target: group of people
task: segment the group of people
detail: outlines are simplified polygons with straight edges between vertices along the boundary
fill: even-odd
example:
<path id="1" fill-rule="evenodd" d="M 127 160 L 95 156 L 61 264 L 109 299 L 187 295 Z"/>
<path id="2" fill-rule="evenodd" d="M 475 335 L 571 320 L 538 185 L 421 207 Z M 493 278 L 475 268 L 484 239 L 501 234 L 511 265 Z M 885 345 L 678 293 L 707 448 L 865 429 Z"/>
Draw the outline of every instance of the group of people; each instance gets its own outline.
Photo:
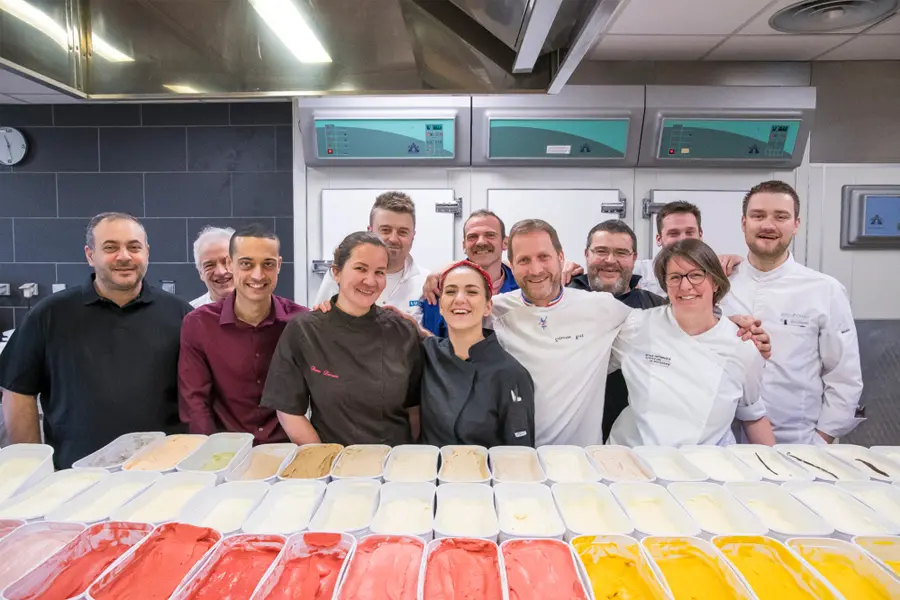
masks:
<path id="1" fill-rule="evenodd" d="M 95 272 L 83 286 L 55 294 L 37 303 L 0 356 L 3 413 L 13 442 L 39 442 L 38 395 L 44 410 L 44 437 L 56 450 L 56 466 L 65 467 L 124 433 L 145 430 L 253 433 L 256 442 L 502 445 L 591 444 L 662 445 L 750 443 L 829 443 L 851 431 L 862 418 L 859 402 L 862 388 L 857 338 L 846 292 L 836 280 L 795 263 L 789 249 L 799 224 L 799 197 L 787 183 L 769 180 L 751 189 L 744 200 L 742 221 L 748 256 L 718 256 L 702 241 L 701 212 L 689 202 L 667 203 L 657 215 L 657 259 L 638 260 L 636 235 L 623 221 L 603 221 L 587 233 L 583 267 L 567 260 L 554 227 L 538 219 L 519 221 L 508 232 L 501 218 L 486 209 L 473 212 L 463 225 L 465 259 L 428 274 L 410 256 L 415 233 L 415 204 L 402 192 L 388 192 L 376 198 L 366 229 L 348 235 L 337 248 L 312 311 L 274 293 L 282 260 L 277 236 L 256 224 L 237 231 L 207 227 L 194 244 L 195 261 L 209 292 L 190 305 L 143 282 L 150 254 L 146 234 L 138 220 L 122 213 L 101 213 L 89 223 L 85 253 Z"/>

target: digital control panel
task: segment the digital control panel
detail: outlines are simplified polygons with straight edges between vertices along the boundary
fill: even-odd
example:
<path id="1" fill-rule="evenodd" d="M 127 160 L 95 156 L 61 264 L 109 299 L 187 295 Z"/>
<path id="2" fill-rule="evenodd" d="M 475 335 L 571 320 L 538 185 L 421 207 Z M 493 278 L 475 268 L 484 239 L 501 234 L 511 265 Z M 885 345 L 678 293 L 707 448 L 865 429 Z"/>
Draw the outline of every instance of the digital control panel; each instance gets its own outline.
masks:
<path id="1" fill-rule="evenodd" d="M 841 234 L 841 247 L 847 249 L 900 249 L 900 186 L 854 185 L 844 185 L 842 191 Z"/>
<path id="2" fill-rule="evenodd" d="M 544 158 L 581 160 L 588 159 L 621 159 L 625 157 L 630 119 L 490 119 L 490 159 L 537 159 Z"/>
<path id="3" fill-rule="evenodd" d="M 784 159 L 790 159 L 793 155 L 801 124 L 801 120 L 739 119 L 676 119 L 664 118 L 660 139 L 658 158 L 676 160 L 707 159 L 745 161 Z"/>
<path id="4" fill-rule="evenodd" d="M 317 153 L 318 159 L 387 159 L 410 160 L 448 159 L 454 158 L 455 119 L 408 119 L 402 118 L 366 119 L 323 119 L 315 118 Z"/>

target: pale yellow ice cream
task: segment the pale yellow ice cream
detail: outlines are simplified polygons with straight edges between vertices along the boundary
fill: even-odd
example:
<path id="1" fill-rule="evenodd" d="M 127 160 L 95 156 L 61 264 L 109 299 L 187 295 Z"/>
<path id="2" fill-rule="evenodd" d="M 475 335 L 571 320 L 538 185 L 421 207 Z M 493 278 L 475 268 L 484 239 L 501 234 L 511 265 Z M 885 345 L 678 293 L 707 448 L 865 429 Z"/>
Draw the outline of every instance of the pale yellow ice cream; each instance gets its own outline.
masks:
<path id="1" fill-rule="evenodd" d="M 653 478 L 636 460 L 633 454 L 622 448 L 610 447 L 599 447 L 591 450 L 590 455 L 601 474 L 605 479 L 616 481 L 648 481 Z"/>
<path id="2" fill-rule="evenodd" d="M 548 449 L 541 452 L 547 474 L 548 479 L 557 482 L 589 482 L 598 480 L 597 475 L 591 467 L 585 455 L 580 452 L 575 452 L 559 449 Z"/>
<path id="3" fill-rule="evenodd" d="M 745 502 L 748 507 L 763 523 L 770 530 L 782 533 L 794 534 L 798 534 L 803 532 L 802 528 L 794 524 L 793 520 L 789 516 L 779 505 L 759 499 L 752 499 Z"/>
<path id="4" fill-rule="evenodd" d="M 414 535 L 426 533 L 432 529 L 432 510 L 431 503 L 423 499 L 407 498 L 399 498 L 382 504 L 373 520 L 373 532 L 377 529 L 377 533 L 401 535 Z"/>
<path id="5" fill-rule="evenodd" d="M 438 503 L 438 510 L 435 521 L 434 529 L 447 535 L 477 537 L 496 535 L 498 526 L 497 515 L 490 501 L 464 498 L 448 498 Z"/>
<path id="6" fill-rule="evenodd" d="M 672 518 L 667 507 L 667 503 L 660 497 L 633 497 L 625 501 L 625 509 L 636 529 L 655 535 L 691 535 L 693 532 L 682 527 Z"/>
<path id="7" fill-rule="evenodd" d="M 390 451 L 388 447 L 372 446 L 350 446 L 345 448 L 334 467 L 332 475 L 336 477 L 377 477 L 382 475 L 385 459 Z"/>
<path id="8" fill-rule="evenodd" d="M 0 463 L 0 502 L 2 502 L 10 496 L 37 468 L 43 462 L 43 458 L 33 457 L 19 457 L 12 458 Z"/>
<path id="9" fill-rule="evenodd" d="M 419 451 L 402 451 L 394 453 L 388 461 L 384 478 L 394 482 L 423 482 L 432 481 L 437 478 L 437 457 L 433 452 Z"/>
<path id="10" fill-rule="evenodd" d="M 40 517 L 57 508 L 104 477 L 105 473 L 97 472 L 85 472 L 74 470 L 56 472 L 52 477 L 48 486 L 43 488 L 35 487 L 15 496 L 6 503 L 0 511 L 0 518 L 9 519 L 32 519 Z"/>
<path id="11" fill-rule="evenodd" d="M 521 497 L 519 498 L 506 500 L 499 504 L 499 523 L 502 530 L 509 533 L 522 536 L 547 536 L 559 532 L 559 521 L 555 516 L 554 507 L 534 497 Z"/>
<path id="12" fill-rule="evenodd" d="M 503 482 L 539 482 L 543 480 L 537 455 L 530 452 L 497 452 L 492 458 L 494 479 Z"/>
<path id="13" fill-rule="evenodd" d="M 199 483 L 188 483 L 166 489 L 154 496 L 152 500 L 141 507 L 131 511 L 129 516 L 123 516 L 121 520 L 140 522 L 157 523 L 175 519 L 181 511 L 185 504 L 206 486 Z M 140 497 L 133 502 L 140 502 Z M 149 491 L 145 493 L 153 493 Z"/>
<path id="14" fill-rule="evenodd" d="M 447 482 L 478 482 L 486 480 L 490 477 L 488 470 L 486 457 L 484 453 L 474 448 L 459 446 L 452 449 L 449 456 L 445 455 L 439 478 Z"/>
<path id="15" fill-rule="evenodd" d="M 730 516 L 718 500 L 708 494 L 697 494 L 688 498 L 685 503 L 691 516 L 695 519 L 704 531 L 721 534 L 736 533 L 740 532 L 740 527 Z"/>
<path id="16" fill-rule="evenodd" d="M 559 499 L 560 510 L 568 528 L 576 533 L 595 534 L 618 532 L 622 527 L 613 516 L 618 507 L 612 498 L 605 499 L 586 485 L 582 494 L 567 493 Z"/>
<path id="17" fill-rule="evenodd" d="M 150 451 L 142 457 L 136 457 L 123 464 L 123 470 L 136 470 L 165 471 L 174 469 L 176 465 L 193 452 L 206 441 L 206 437 L 199 437 L 183 435 L 174 435 L 166 438 L 162 445 Z"/>

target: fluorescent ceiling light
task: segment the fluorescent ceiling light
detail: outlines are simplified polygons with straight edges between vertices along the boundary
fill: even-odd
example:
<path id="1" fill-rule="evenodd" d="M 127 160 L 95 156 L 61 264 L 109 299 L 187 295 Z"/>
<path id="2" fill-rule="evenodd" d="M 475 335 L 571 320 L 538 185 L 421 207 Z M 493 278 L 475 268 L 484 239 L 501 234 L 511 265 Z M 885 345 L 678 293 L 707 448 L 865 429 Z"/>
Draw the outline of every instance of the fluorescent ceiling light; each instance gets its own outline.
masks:
<path id="1" fill-rule="evenodd" d="M 45 34 L 67 51 L 69 50 L 69 36 L 66 30 L 49 15 L 23 0 L 0 0 L 0 9 L 19 19 Z M 107 42 L 95 34 L 92 34 L 92 44 L 94 53 L 111 62 L 133 62 L 134 59 L 113 47 Z"/>
<path id="2" fill-rule="evenodd" d="M 176 84 L 164 84 L 163 87 L 173 92 L 181 94 L 198 94 L 203 92 L 195 88 L 188 85 Z"/>
<path id="3" fill-rule="evenodd" d="M 330 63 L 332 60 L 300 12 L 291 0 L 250 0 L 250 3 L 260 16 L 297 59 L 303 63 Z"/>

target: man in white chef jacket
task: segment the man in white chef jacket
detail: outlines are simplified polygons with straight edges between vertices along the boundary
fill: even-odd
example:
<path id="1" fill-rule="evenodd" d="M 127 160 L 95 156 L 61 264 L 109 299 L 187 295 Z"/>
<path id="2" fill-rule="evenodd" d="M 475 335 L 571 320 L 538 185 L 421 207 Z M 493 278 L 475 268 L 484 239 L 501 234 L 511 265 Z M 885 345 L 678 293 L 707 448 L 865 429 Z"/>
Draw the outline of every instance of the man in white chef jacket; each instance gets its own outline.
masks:
<path id="1" fill-rule="evenodd" d="M 368 230 L 377 234 L 387 246 L 389 255 L 385 289 L 375 303 L 379 306 L 392 306 L 407 314 L 412 315 L 420 325 L 422 321 L 422 289 L 429 272 L 418 267 L 410 254 L 415 235 L 415 206 L 412 200 L 407 194 L 397 191 L 389 191 L 378 196 L 371 210 Z M 338 293 L 338 286 L 329 270 L 324 277 L 313 304 L 320 305 L 329 300 Z"/>
<path id="2" fill-rule="evenodd" d="M 863 420 L 857 416 L 863 386 L 856 329 L 846 289 L 836 279 L 796 263 L 790 251 L 790 245 L 799 225 L 799 198 L 792 186 L 780 181 L 766 181 L 752 188 L 744 198 L 742 225 L 749 251 L 747 261 L 738 266 L 730 277 L 731 291 L 721 304 L 723 314 L 752 314 L 761 320 L 772 341 L 772 354 L 763 374 L 762 395 L 778 443 L 826 444 L 849 433 Z"/>

